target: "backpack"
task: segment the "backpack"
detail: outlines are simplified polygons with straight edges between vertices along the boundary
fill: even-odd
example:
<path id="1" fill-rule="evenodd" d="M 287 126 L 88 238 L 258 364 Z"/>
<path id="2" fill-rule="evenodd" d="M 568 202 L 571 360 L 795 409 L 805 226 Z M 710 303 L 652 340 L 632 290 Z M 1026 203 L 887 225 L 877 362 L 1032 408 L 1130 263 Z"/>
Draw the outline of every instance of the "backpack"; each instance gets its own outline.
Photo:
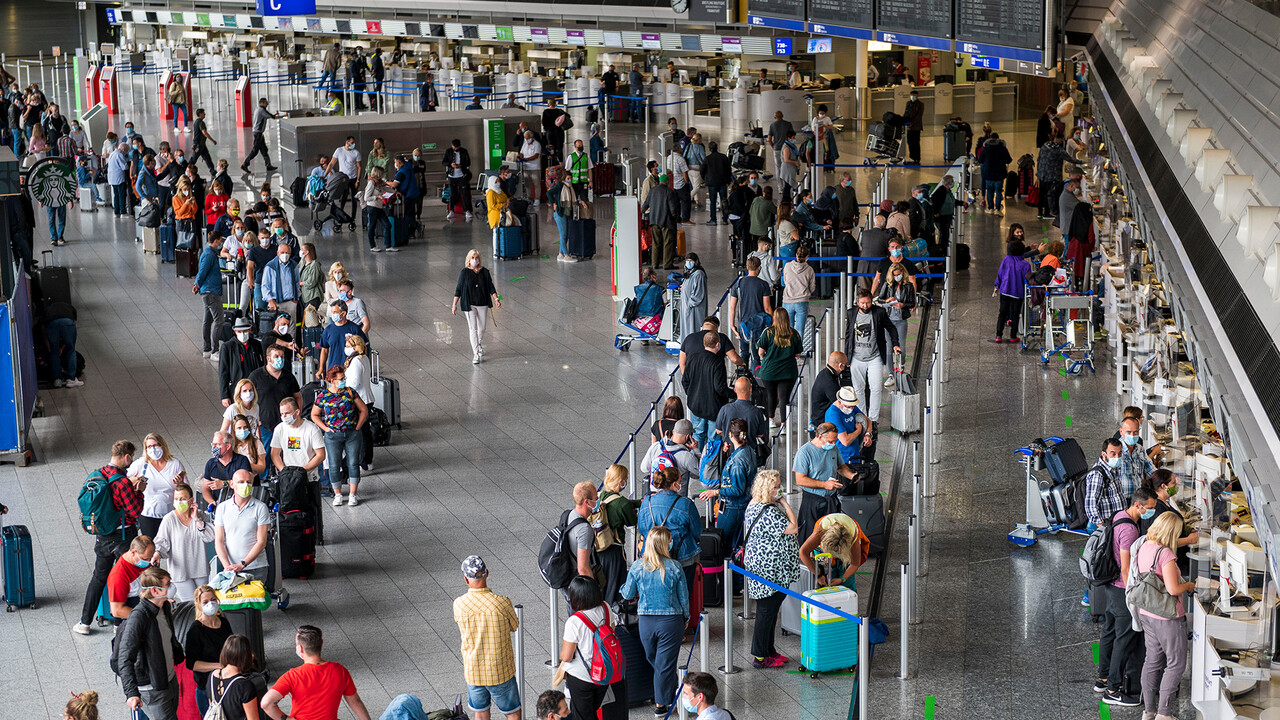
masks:
<path id="1" fill-rule="evenodd" d="M 659 441 L 659 453 L 651 465 L 651 474 L 656 471 L 670 467 L 679 470 L 679 466 L 676 458 L 675 451 L 667 448 L 665 438 Z"/>
<path id="2" fill-rule="evenodd" d="M 618 541 L 616 533 L 608 522 L 606 507 L 622 497 L 619 493 L 612 493 L 608 498 L 600 500 L 600 509 L 588 515 L 587 520 L 595 532 L 594 541 L 594 549 L 598 552 L 606 550 Z"/>
<path id="3" fill-rule="evenodd" d="M 213 700 L 214 696 L 214 682 L 216 679 L 211 672 L 209 680 L 210 684 L 208 697 L 209 701 L 209 707 L 201 720 L 224 720 L 228 717 L 222 707 L 222 700 L 225 699 L 227 691 L 242 677 L 238 676 L 231 679 L 231 682 L 227 684 L 218 700 Z"/>
<path id="4" fill-rule="evenodd" d="M 605 616 L 602 626 L 596 626 L 582 612 L 574 613 L 593 634 L 593 655 L 589 668 L 590 679 L 597 685 L 609 685 L 622 679 L 625 675 L 625 654 L 610 622 L 608 605 L 603 605 Z M 578 651 L 579 658 L 582 659 L 580 651 Z"/>
<path id="5" fill-rule="evenodd" d="M 1126 517 L 1116 522 L 1098 527 L 1086 541 L 1080 560 L 1081 574 L 1093 585 L 1103 585 L 1111 583 L 1120 577 L 1120 568 L 1113 551 L 1114 543 L 1114 529 L 1121 524 L 1137 525 L 1134 521 Z"/>
<path id="6" fill-rule="evenodd" d="M 713 435 L 708 440 L 702 456 L 700 467 L 700 479 L 706 484 L 723 479 L 723 470 L 729 454 L 729 444 L 719 435 Z"/>
<path id="7" fill-rule="evenodd" d="M 120 528 L 122 512 L 115 507 L 110 487 L 112 482 L 120 476 L 109 478 L 103 473 L 101 468 L 90 474 L 81 488 L 78 499 L 81 516 L 81 526 L 86 533 L 100 536 L 111 535 Z"/>
<path id="8" fill-rule="evenodd" d="M 296 510 L 302 510 L 313 514 L 318 511 L 310 490 L 308 473 L 302 467 L 290 466 L 278 472 L 275 482 L 275 494 L 278 505 L 278 512 L 283 513 Z"/>
<path id="9" fill-rule="evenodd" d="M 538 565 L 545 582 L 553 589 L 565 589 L 577 574 L 577 560 L 569 554 L 567 540 L 569 533 L 580 524 L 587 523 L 586 519 L 579 517 L 570 522 L 569 515 L 574 511 L 566 509 L 557 525 L 549 530 L 543 540 L 538 554 Z"/>

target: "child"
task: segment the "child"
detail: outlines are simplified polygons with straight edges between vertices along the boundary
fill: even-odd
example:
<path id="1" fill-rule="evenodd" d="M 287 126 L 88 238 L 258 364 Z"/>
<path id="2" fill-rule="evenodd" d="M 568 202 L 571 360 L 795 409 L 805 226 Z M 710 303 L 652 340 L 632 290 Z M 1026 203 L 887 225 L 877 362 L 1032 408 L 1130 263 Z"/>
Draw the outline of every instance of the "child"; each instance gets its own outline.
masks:
<path id="1" fill-rule="evenodd" d="M 104 203 L 94 182 L 94 174 L 89 165 L 89 157 L 86 155 L 82 155 L 78 158 L 76 171 L 77 185 L 82 188 L 87 187 L 91 189 L 94 203 L 98 206 L 103 206 Z"/>

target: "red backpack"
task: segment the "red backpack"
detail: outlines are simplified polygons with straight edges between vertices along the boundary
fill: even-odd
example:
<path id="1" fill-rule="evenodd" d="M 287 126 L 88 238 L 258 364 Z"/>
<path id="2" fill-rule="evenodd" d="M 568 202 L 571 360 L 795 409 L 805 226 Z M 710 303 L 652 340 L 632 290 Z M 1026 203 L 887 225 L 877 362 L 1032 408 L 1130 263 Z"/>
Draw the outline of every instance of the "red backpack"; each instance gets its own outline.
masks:
<path id="1" fill-rule="evenodd" d="M 608 605 L 604 606 L 605 615 L 603 624 L 597 627 L 581 612 L 575 614 L 593 634 L 593 656 L 589 668 L 591 680 L 598 685 L 609 685 L 622 679 L 625 674 L 625 656 L 610 621 Z"/>

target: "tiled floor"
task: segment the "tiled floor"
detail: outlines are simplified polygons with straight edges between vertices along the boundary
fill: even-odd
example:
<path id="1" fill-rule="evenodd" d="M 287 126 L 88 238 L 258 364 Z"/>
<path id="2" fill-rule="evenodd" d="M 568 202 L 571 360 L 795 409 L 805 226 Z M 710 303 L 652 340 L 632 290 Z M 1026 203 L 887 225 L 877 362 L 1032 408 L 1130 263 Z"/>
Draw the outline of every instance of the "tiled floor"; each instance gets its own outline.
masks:
<path id="1" fill-rule="evenodd" d="M 450 601 L 464 590 L 457 564 L 466 554 L 482 553 L 492 571 L 491 586 L 525 607 L 529 701 L 548 683 L 547 590 L 535 570 L 536 546 L 577 480 L 599 480 L 665 381 L 675 360 L 651 347 L 618 354 L 611 342 L 615 327 L 607 258 L 572 266 L 537 258 L 497 264 L 493 272 L 504 298 L 483 365 L 470 364 L 465 323 L 447 310 L 465 250 L 489 244 L 483 223 L 444 222 L 440 206 L 428 204 L 426 236 L 398 255 L 371 255 L 351 233 L 312 238 L 324 263 L 342 260 L 375 318 L 372 335 L 387 373 L 401 380 L 405 426 L 377 456 L 377 471 L 362 484 L 363 506 L 326 510 L 327 537 L 315 579 L 289 582 L 293 606 L 266 613 L 267 655 L 275 673 L 294 664 L 291 627 L 312 622 L 326 631 L 326 657 L 348 666 L 375 716 L 399 692 L 419 693 L 428 707 L 442 706 L 463 688 Z M 1075 562 L 1079 539 L 1045 538 L 1032 549 L 1015 549 L 1004 538 L 1022 509 L 1022 475 L 1011 451 L 1036 436 L 1063 431 L 1063 416 L 1071 415 L 1086 447 L 1110 434 L 1118 409 L 1105 360 L 1097 376 L 1065 379 L 1006 345 L 987 344 L 996 308 L 989 294 L 1007 222 L 1029 219 L 1029 209 L 1016 206 L 1005 219 L 972 215 L 973 266 L 956 276 L 952 378 L 944 387 L 939 493 L 925 504 L 927 577 L 919 585 L 924 622 L 912 631 L 915 680 L 897 680 L 898 582 L 890 576 L 881 610 L 893 637 L 878 649 L 870 691 L 875 718 L 920 718 L 931 697 L 941 718 L 1087 718 L 1097 712 L 1089 657 L 1098 633 L 1081 608 Z M 72 211 L 69 243 L 56 259 L 71 268 L 89 384 L 80 389 L 43 392 L 46 414 L 37 420 L 41 462 L 27 468 L 0 467 L 0 499 L 12 508 L 6 522 L 27 524 L 35 535 L 39 609 L 0 616 L 0 655 L 11 670 L 0 677 L 5 718 L 58 717 L 68 691 L 92 687 L 103 693 L 103 720 L 126 717 L 122 697 L 107 666 L 108 634 L 73 635 L 92 555 L 91 540 L 77 529 L 75 495 L 87 470 L 104 462 L 111 441 L 158 431 L 190 466 L 202 465 L 219 416 L 214 366 L 199 358 L 199 299 L 154 256 L 141 254 L 125 221 Z M 740 718 L 845 718 L 853 678 L 748 670 L 729 677 L 726 704 Z M 726 227 L 689 226 L 689 245 L 706 259 L 716 296 L 730 282 Z M 710 667 L 722 665 L 722 612 L 712 609 Z M 904 198 L 910 183 L 935 171 L 892 171 L 892 189 Z M 906 557 L 905 521 L 898 523 L 891 568 Z M 607 248 L 608 203 L 600 203 L 600 251 Z M 554 226 L 544 217 L 542 252 L 553 252 Z M 738 623 L 737 665 L 749 667 Z M 1030 143 L 1027 132 L 1013 136 L 1016 157 Z M 782 652 L 798 656 L 798 641 L 782 639 Z M 926 157 L 937 154 L 939 142 L 925 140 Z M 873 173 L 858 171 L 867 196 Z M 845 154 L 860 158 L 850 137 Z M 909 487 L 899 503 L 909 513 Z M 221 122 L 214 133 L 234 136 Z M 154 120 L 138 126 L 154 135 Z"/>

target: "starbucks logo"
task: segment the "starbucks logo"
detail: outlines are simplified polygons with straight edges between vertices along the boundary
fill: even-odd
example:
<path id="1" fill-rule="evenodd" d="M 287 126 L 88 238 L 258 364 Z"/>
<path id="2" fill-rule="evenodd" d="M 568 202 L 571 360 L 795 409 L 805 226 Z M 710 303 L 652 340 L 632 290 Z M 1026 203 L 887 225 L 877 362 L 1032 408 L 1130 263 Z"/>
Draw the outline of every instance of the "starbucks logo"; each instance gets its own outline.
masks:
<path id="1" fill-rule="evenodd" d="M 75 197 L 76 185 L 73 166 L 63 158 L 50 157 L 38 161 L 31 169 L 28 176 L 28 183 L 34 199 L 44 207 L 60 207 L 71 203 Z"/>

